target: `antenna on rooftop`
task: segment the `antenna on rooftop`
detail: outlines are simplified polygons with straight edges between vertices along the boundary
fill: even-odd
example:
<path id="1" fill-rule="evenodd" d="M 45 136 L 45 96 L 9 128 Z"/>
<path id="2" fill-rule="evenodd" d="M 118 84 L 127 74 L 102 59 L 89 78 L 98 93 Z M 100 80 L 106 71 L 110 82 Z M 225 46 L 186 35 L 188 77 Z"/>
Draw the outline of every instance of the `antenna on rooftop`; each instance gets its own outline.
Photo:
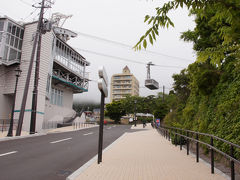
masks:
<path id="1" fill-rule="evenodd" d="M 71 18 L 73 15 L 65 15 L 61 13 L 57 12 L 55 13 L 53 13 L 51 18 L 51 22 L 52 20 L 58 28 L 59 27 L 62 28 L 67 19 Z"/>

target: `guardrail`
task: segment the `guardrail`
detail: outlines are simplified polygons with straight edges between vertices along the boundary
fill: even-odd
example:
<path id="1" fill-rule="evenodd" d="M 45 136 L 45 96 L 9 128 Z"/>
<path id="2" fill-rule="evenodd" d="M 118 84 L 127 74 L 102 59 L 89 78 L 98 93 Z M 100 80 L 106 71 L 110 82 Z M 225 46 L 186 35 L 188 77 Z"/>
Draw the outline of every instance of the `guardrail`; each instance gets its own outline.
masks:
<path id="1" fill-rule="evenodd" d="M 164 137 L 170 141 L 170 139 L 171 139 L 175 141 L 174 143 L 175 145 L 179 144 L 180 146 L 180 150 L 182 150 L 182 146 L 186 143 L 187 151 L 187 155 L 189 155 L 189 145 L 191 141 L 196 143 L 196 162 L 199 162 L 199 144 L 203 144 L 204 145 L 210 150 L 211 162 L 211 172 L 213 175 L 214 171 L 214 152 L 218 152 L 219 153 L 225 157 L 230 160 L 231 176 L 231 180 L 235 180 L 235 164 L 236 162 L 239 166 L 240 165 L 240 161 L 234 157 L 234 153 L 237 148 L 240 153 L 240 146 L 213 135 L 189 130 L 182 129 L 174 127 L 167 127 L 162 126 L 157 128 Z M 216 147 L 214 147 L 214 140 L 219 141 L 223 143 L 226 143 L 229 147 L 230 152 L 226 153 Z M 200 136 L 209 138 L 210 142 L 211 143 L 205 142 L 200 140 Z M 175 135 L 174 139 L 171 138 L 172 135 Z"/>

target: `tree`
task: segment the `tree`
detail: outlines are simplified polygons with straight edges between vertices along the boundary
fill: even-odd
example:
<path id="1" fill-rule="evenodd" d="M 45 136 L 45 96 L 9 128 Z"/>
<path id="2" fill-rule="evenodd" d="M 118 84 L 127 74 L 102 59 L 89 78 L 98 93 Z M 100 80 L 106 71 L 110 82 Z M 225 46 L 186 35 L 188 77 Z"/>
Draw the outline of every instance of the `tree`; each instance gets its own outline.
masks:
<path id="1" fill-rule="evenodd" d="M 119 123 L 120 122 L 120 118 L 124 115 L 126 114 L 125 108 L 124 107 L 122 101 L 114 101 L 111 103 L 106 105 L 106 111 L 105 113 L 107 117 L 108 115 L 111 119 L 115 120 L 115 123 Z"/>
<path id="2" fill-rule="evenodd" d="M 159 34 L 159 27 L 166 28 L 170 26 L 174 27 L 174 24 L 168 15 L 171 10 L 174 10 L 180 7 L 183 8 L 184 6 L 188 8 L 192 15 L 197 15 L 196 18 L 197 24 L 200 25 L 199 21 L 203 21 L 202 25 L 206 24 L 204 28 L 199 26 L 194 30 L 201 29 L 205 29 L 204 34 L 207 31 L 206 26 L 209 30 L 216 40 L 212 42 L 210 38 L 208 42 L 204 42 L 206 46 L 201 45 L 202 51 L 198 51 L 198 60 L 203 62 L 208 60 L 210 58 L 212 59 L 214 64 L 220 64 L 224 60 L 226 51 L 239 58 L 240 57 L 240 53 L 238 50 L 240 47 L 240 0 L 177 0 L 173 0 L 166 3 L 161 7 L 157 7 L 155 16 L 146 15 L 144 20 L 150 27 L 146 33 L 141 37 L 139 41 L 134 47 L 137 50 L 141 50 L 142 46 L 146 49 L 148 40 L 152 45 Z M 194 33 L 189 31 L 187 36 L 185 35 L 185 40 L 189 40 L 194 41 L 198 40 L 200 31 Z M 197 45 L 201 42 L 201 38 L 196 44 Z M 205 38 L 202 39 L 206 40 Z M 213 42 L 214 44 L 212 47 Z"/>

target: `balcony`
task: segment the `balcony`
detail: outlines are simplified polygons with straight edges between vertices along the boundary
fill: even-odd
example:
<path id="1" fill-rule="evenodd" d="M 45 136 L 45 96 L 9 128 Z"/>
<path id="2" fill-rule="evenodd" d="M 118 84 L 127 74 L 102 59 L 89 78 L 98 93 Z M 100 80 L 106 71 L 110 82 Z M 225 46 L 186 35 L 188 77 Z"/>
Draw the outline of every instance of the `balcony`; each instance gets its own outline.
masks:
<path id="1" fill-rule="evenodd" d="M 52 76 L 55 83 L 63 83 L 67 86 L 71 87 L 75 93 L 79 93 L 88 91 L 88 82 L 89 80 L 88 73 L 85 72 L 86 66 L 90 66 L 90 63 L 86 61 L 84 57 L 83 57 L 76 51 L 67 44 L 61 40 L 57 38 L 56 43 L 54 49 L 55 49 L 55 53 L 53 67 L 53 76 Z"/>
<path id="2" fill-rule="evenodd" d="M 87 82 L 90 81 L 86 78 L 87 79 L 83 79 L 79 77 L 69 73 L 61 71 L 62 70 L 57 69 L 53 69 L 52 80 L 53 84 L 56 85 L 60 83 L 65 85 L 67 87 L 71 88 L 73 91 L 73 93 L 81 93 L 86 92 L 88 91 L 88 87 L 89 83 Z"/>

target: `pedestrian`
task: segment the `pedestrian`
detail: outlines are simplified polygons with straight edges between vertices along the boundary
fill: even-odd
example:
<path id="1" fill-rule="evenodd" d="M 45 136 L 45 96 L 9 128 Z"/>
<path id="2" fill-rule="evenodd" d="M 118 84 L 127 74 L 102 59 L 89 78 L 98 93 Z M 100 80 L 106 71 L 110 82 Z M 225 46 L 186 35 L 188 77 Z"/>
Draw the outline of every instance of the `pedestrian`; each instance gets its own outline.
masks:
<path id="1" fill-rule="evenodd" d="M 144 118 L 143 120 L 143 128 L 145 128 L 146 124 L 146 122 Z"/>

